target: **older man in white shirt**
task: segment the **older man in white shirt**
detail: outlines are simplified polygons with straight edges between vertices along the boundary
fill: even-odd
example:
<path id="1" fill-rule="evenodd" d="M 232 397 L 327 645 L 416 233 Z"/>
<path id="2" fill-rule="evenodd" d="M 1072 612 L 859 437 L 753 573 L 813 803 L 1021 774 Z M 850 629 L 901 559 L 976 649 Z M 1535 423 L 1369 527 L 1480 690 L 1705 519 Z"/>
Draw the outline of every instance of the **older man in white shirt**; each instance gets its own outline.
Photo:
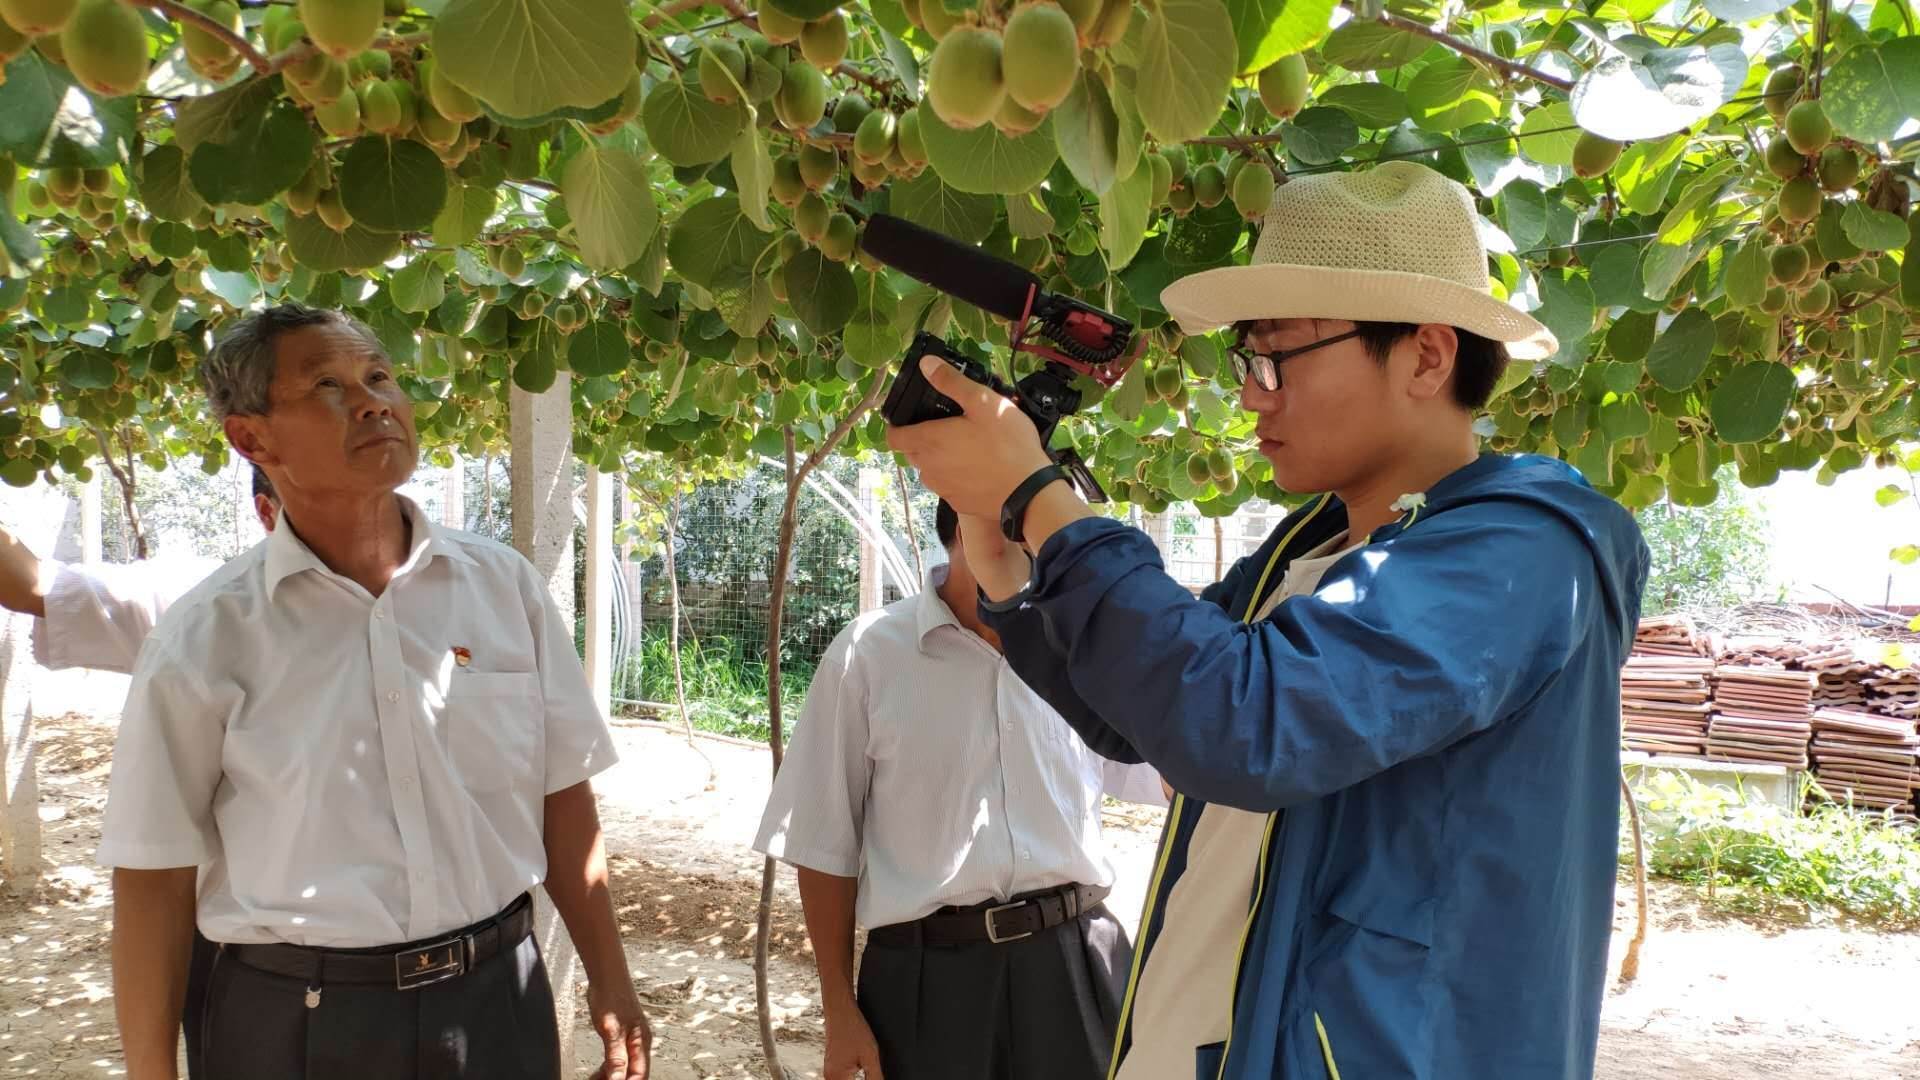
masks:
<path id="1" fill-rule="evenodd" d="M 1006 665 L 996 636 L 978 620 L 976 587 L 956 539 L 957 519 L 942 501 L 936 525 L 950 562 L 931 571 L 924 591 L 857 619 L 837 636 L 821 662 L 763 817 L 755 849 L 795 866 L 821 983 L 827 1035 L 825 1080 L 849 1080 L 861 1069 L 868 1080 L 1092 1080 L 1105 1074 L 1132 953 L 1123 929 L 1102 904 L 1114 877 L 1099 831 L 1102 794 L 1164 804 L 1158 776 L 1147 766 L 1122 766 L 1098 756 Z M 869 930 L 856 985 L 852 953 L 855 922 Z"/>
<path id="2" fill-rule="evenodd" d="M 397 492 L 418 461 L 410 404 L 373 333 L 343 314 L 282 304 L 232 327 L 202 366 L 212 405 L 235 449 L 265 469 L 282 499 L 282 519 L 266 543 L 231 562 L 179 601 L 149 636 L 136 670 L 116 749 L 100 859 L 115 868 L 114 986 L 129 1076 L 170 1078 L 193 921 L 218 947 L 204 1009 L 204 1062 L 209 1078 L 545 1078 L 559 1073 L 551 993 L 532 933 L 528 889 L 544 882 L 580 953 L 589 980 L 588 1010 L 606 1045 L 605 1078 L 645 1077 L 651 1035 L 631 983 L 607 886 L 604 852 L 589 778 L 615 760 L 606 723 L 594 707 L 568 631 L 531 566 L 508 548 L 435 525 Z"/>

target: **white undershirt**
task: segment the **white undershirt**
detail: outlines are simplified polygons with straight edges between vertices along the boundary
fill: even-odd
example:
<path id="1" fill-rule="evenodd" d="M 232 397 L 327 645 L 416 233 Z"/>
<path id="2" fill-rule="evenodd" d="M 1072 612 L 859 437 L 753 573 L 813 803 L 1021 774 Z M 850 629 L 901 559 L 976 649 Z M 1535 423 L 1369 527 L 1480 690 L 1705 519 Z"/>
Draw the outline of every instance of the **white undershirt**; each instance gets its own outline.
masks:
<path id="1" fill-rule="evenodd" d="M 1247 918 L 1268 815 L 1207 804 L 1189 839 L 1186 868 L 1167 896 L 1163 928 L 1152 946 L 1135 991 L 1131 1017 L 1131 1044 L 1115 1080 L 1164 1080 L 1195 1075 L 1196 1048 L 1225 1040 L 1243 928 Z M 1292 561 L 1281 584 L 1263 604 L 1255 621 L 1265 620 L 1284 598 L 1312 593 L 1328 569 L 1351 551 L 1344 532 Z"/>

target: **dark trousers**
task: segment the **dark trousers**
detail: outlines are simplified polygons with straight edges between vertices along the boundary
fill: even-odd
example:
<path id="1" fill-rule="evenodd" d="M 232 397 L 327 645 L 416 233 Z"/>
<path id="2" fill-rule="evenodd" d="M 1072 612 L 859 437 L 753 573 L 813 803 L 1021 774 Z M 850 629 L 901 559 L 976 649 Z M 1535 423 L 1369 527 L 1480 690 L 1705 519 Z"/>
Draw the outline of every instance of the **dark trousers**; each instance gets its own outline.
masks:
<path id="1" fill-rule="evenodd" d="M 216 948 L 195 926 L 193 934 L 186 993 L 182 1016 L 182 1027 L 185 1045 L 188 1080 L 204 1080 L 205 1075 L 200 1043 L 203 1032 L 202 1018 L 204 1014 L 208 979 L 212 969 Z"/>
<path id="2" fill-rule="evenodd" d="M 203 1080 L 558 1080 L 559 1048 L 552 993 L 535 937 L 530 935 L 459 977 L 409 990 L 383 986 L 322 982 L 318 1005 L 308 1008 L 308 981 L 251 968 L 228 950 L 216 950 L 208 980 L 200 1042 Z"/>
<path id="3" fill-rule="evenodd" d="M 858 975 L 858 1003 L 876 1038 L 887 1080 L 1099 1080 L 1105 1076 L 1133 952 L 1121 926 L 1102 904 L 1073 920 L 1023 939 L 1002 943 L 885 945 L 867 944 Z"/>

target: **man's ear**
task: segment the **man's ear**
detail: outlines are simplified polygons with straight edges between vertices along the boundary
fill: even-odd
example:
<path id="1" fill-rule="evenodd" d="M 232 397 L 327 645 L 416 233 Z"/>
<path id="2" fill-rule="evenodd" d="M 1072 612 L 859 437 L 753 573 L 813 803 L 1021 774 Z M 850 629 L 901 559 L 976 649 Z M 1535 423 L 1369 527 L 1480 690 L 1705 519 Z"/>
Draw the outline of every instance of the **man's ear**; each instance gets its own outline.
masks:
<path id="1" fill-rule="evenodd" d="M 278 465 L 279 460 L 268 447 L 264 435 L 263 418 L 249 415 L 229 415 L 223 422 L 223 428 L 229 444 L 244 458 L 256 465 Z"/>
<path id="2" fill-rule="evenodd" d="M 1458 336 L 1454 328 L 1444 324 L 1421 324 L 1408 341 L 1413 355 L 1414 365 L 1409 386 L 1410 393 L 1422 400 L 1440 397 L 1447 392 L 1447 386 L 1453 376 L 1458 346 Z"/>

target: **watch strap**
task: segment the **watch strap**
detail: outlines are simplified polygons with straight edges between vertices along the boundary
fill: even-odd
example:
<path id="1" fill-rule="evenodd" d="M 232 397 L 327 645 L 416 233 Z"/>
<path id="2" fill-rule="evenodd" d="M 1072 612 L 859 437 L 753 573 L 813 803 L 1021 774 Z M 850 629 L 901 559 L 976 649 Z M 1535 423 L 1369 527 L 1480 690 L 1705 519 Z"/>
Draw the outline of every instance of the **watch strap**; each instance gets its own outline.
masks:
<path id="1" fill-rule="evenodd" d="M 1071 478 L 1066 468 L 1057 463 L 1050 462 L 1027 477 L 1008 497 L 1001 508 L 1000 521 L 1001 530 L 1006 539 L 1016 544 L 1024 542 L 1024 517 L 1029 503 L 1036 494 L 1057 480 L 1067 480 Z"/>

